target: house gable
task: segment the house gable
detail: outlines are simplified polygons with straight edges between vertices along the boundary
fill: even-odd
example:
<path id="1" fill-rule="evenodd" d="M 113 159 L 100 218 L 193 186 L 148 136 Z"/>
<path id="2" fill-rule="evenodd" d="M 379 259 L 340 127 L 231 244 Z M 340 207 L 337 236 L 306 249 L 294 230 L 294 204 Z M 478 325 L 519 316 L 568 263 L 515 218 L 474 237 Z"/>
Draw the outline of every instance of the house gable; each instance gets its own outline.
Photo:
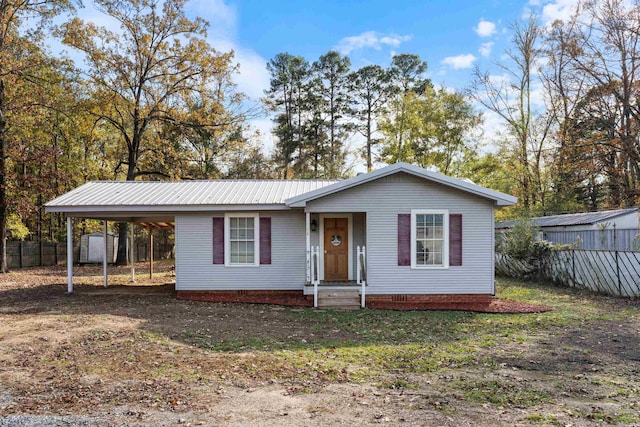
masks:
<path id="1" fill-rule="evenodd" d="M 407 174 L 454 189 L 462 191 L 491 200 L 498 206 L 509 206 L 514 204 L 518 201 L 515 197 L 468 182 L 460 179 L 450 177 L 405 163 L 397 163 L 369 173 L 360 175 L 353 178 L 320 188 L 285 200 L 286 204 L 291 207 L 306 207 L 308 202 L 333 194 L 353 188 L 367 183 L 373 181 L 400 173 Z"/>

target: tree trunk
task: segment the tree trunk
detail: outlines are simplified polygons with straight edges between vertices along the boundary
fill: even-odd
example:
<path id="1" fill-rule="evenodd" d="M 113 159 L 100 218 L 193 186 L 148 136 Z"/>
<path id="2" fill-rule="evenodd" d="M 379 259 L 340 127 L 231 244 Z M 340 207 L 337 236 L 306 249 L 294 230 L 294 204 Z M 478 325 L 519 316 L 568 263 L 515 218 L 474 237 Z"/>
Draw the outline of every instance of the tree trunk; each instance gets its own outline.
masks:
<path id="1" fill-rule="evenodd" d="M 119 232 L 118 247 L 116 265 L 128 265 L 127 252 L 128 232 L 128 222 L 123 222 L 118 224 Z M 135 181 L 135 171 L 137 164 L 137 157 L 134 150 L 130 150 L 128 154 L 128 164 L 126 181 Z M 134 142 L 134 146 L 139 146 L 139 145 Z"/>
<path id="2" fill-rule="evenodd" d="M 367 138 L 366 147 L 367 151 L 366 156 L 367 168 L 367 172 L 371 172 L 372 168 L 372 146 L 371 148 L 372 143 L 371 139 L 372 125 L 371 127 L 372 121 L 371 112 L 372 108 L 369 102 L 367 113 L 367 132 L 366 140 Z"/>
<path id="3" fill-rule="evenodd" d="M 3 79 L 0 79 L 0 273 L 4 273 L 8 272 L 6 251 L 7 217 L 6 178 L 6 167 L 5 163 L 6 151 L 6 123 L 4 115 L 5 105 L 5 83 Z"/>

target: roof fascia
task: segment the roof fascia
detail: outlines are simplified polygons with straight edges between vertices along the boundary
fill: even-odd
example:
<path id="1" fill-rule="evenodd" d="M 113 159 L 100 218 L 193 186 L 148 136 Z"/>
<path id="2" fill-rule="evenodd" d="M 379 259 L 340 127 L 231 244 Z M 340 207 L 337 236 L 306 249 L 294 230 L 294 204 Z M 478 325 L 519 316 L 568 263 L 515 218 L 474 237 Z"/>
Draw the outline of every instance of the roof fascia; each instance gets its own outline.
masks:
<path id="1" fill-rule="evenodd" d="M 150 205 L 116 206 L 49 206 L 45 205 L 45 212 L 49 213 L 54 212 L 70 214 L 81 214 L 85 213 L 89 214 L 112 214 L 123 215 L 132 214 L 159 213 L 172 214 L 176 213 L 205 212 L 244 211 L 259 211 L 290 210 L 291 208 L 282 204 L 272 204 L 268 205 L 166 205 L 150 206 Z"/>

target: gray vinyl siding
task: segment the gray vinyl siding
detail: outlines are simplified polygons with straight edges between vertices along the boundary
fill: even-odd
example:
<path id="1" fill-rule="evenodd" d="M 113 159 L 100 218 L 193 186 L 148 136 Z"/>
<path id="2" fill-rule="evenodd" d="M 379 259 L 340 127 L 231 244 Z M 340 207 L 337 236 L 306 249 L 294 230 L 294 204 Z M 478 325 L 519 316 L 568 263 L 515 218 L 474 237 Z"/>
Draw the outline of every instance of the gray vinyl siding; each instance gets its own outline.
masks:
<path id="1" fill-rule="evenodd" d="M 352 258 L 353 264 L 353 269 L 354 281 L 357 276 L 357 246 L 366 246 L 366 216 L 364 212 L 354 212 L 353 215 L 353 250 Z"/>
<path id="2" fill-rule="evenodd" d="M 305 284 L 306 270 L 306 258 L 305 215 L 302 210 L 286 211 L 261 212 L 260 217 L 271 217 L 271 264 L 248 267 L 229 267 L 213 264 L 212 217 L 222 215 L 218 213 L 206 215 L 177 215 L 175 219 L 176 265 L 176 290 L 302 290 Z"/>
<path id="3" fill-rule="evenodd" d="M 312 214 L 311 217 L 311 221 L 315 220 L 317 225 L 317 228 L 315 232 L 311 230 L 310 237 L 310 244 L 313 246 L 319 246 L 320 244 L 319 232 L 320 226 L 319 227 L 320 221 L 320 216 L 317 214 Z"/>
<path id="4" fill-rule="evenodd" d="M 485 294 L 493 292 L 494 270 L 493 265 L 493 201 L 403 173 L 398 173 L 334 194 L 309 202 L 306 209 L 312 212 L 366 212 L 366 233 L 368 294 Z M 397 265 L 397 214 L 410 213 L 412 209 L 448 209 L 450 214 L 463 214 L 463 265 L 441 269 L 414 269 L 410 267 Z M 356 228 L 354 215 L 354 233 Z"/>

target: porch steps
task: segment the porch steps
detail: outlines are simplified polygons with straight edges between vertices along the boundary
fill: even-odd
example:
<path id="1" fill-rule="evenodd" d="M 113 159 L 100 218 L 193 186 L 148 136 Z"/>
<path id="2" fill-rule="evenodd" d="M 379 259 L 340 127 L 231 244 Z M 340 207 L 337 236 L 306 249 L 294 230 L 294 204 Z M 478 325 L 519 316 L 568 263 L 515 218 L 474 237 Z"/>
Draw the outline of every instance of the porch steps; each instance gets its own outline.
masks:
<path id="1" fill-rule="evenodd" d="M 354 310 L 360 308 L 360 296 L 357 290 L 318 290 L 318 307 L 321 308 L 347 310 Z"/>

